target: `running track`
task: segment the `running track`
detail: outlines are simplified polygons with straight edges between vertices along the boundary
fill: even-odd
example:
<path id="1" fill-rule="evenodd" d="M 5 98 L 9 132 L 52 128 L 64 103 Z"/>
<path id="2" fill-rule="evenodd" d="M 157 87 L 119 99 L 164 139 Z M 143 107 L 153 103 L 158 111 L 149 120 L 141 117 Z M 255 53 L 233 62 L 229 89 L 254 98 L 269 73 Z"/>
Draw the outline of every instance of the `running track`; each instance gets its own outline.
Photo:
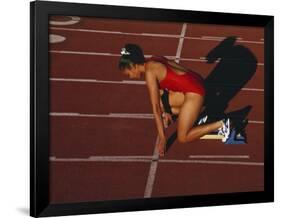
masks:
<path id="1" fill-rule="evenodd" d="M 264 145 L 264 106 L 263 29 L 250 27 L 209 25 L 185 23 L 172 23 L 101 19 L 52 16 L 49 31 L 52 36 L 49 48 L 50 66 L 50 125 L 51 129 L 50 160 L 50 199 L 52 203 L 113 200 L 170 196 L 257 191 L 262 191 L 264 187 L 263 149 Z M 254 76 L 230 102 L 227 112 L 233 111 L 247 105 L 254 106 L 248 116 L 250 121 L 247 127 L 248 145 L 226 145 L 216 140 L 200 140 L 191 143 L 181 144 L 175 141 L 164 158 L 160 158 L 155 147 L 157 136 L 147 89 L 143 80 L 134 81 L 123 77 L 118 71 L 117 66 L 121 47 L 130 42 L 140 44 L 146 55 L 162 55 L 175 60 L 181 64 L 198 72 L 205 78 L 218 63 L 206 64 L 205 55 L 226 37 L 233 35 L 238 36 L 237 44 L 243 45 L 250 49 L 258 60 L 257 69 Z M 176 129 L 176 123 L 167 129 L 168 137 Z"/>

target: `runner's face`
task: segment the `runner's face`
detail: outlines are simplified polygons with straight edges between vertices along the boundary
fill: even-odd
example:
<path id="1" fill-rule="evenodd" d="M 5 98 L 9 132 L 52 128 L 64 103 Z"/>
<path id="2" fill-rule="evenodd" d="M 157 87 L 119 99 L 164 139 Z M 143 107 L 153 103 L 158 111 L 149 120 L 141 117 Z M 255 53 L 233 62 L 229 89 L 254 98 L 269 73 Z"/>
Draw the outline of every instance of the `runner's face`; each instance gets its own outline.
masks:
<path id="1" fill-rule="evenodd" d="M 137 65 L 131 65 L 131 69 L 129 69 L 127 68 L 122 71 L 122 73 L 132 79 L 135 78 L 140 78 L 140 73 L 138 68 Z"/>

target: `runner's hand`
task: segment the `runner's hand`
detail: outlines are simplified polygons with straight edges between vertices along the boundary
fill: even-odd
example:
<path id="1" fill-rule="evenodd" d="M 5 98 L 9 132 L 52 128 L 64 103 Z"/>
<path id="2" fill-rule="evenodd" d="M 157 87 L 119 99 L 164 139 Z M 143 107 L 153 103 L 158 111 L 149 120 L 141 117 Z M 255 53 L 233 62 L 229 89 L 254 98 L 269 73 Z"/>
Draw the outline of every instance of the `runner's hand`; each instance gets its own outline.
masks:
<path id="1" fill-rule="evenodd" d="M 159 156 L 164 156 L 166 148 L 166 138 L 164 137 L 160 137 L 158 141 L 157 147 L 158 149 Z"/>
<path id="2" fill-rule="evenodd" d="M 163 112 L 162 115 L 163 122 L 164 124 L 165 129 L 166 128 L 173 122 L 172 115 L 169 113 Z"/>

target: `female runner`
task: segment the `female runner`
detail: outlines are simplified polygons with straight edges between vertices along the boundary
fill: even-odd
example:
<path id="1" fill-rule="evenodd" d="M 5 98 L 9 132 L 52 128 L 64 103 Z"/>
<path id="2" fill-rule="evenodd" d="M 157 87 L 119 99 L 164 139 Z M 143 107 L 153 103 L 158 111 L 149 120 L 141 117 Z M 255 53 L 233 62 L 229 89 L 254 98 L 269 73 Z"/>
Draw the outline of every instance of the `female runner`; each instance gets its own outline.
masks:
<path id="1" fill-rule="evenodd" d="M 141 78 L 141 75 L 144 74 L 147 87 L 149 92 L 152 109 L 155 119 L 159 139 L 157 145 L 160 156 L 164 156 L 166 145 L 166 139 L 164 131 L 164 127 L 167 126 L 167 122 L 170 118 L 167 114 L 161 119 L 163 111 L 162 112 L 160 97 L 160 93 L 166 90 L 170 90 L 169 101 L 173 113 L 178 115 L 177 139 L 180 143 L 191 142 L 211 132 L 218 130 L 218 133 L 225 137 L 221 140 L 225 142 L 229 135 L 230 129 L 230 119 L 224 119 L 211 123 L 194 126 L 195 121 L 197 120 L 203 106 L 205 94 L 204 81 L 200 75 L 186 70 L 186 69 L 175 62 L 167 59 L 161 56 L 153 56 L 150 58 L 145 58 L 142 50 L 137 44 L 126 44 L 125 46 L 121 51 L 121 57 L 119 61 L 119 70 L 130 78 Z"/>

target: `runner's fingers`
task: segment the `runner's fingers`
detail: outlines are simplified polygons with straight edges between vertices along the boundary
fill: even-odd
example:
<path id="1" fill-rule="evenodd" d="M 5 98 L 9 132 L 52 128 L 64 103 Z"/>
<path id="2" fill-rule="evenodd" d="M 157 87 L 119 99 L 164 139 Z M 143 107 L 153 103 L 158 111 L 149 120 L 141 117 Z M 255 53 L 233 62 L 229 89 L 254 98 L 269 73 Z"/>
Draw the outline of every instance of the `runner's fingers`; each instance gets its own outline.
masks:
<path id="1" fill-rule="evenodd" d="M 171 122 L 173 121 L 172 116 L 173 115 L 169 114 L 168 114 L 167 118 L 168 116 L 168 121 Z"/>

